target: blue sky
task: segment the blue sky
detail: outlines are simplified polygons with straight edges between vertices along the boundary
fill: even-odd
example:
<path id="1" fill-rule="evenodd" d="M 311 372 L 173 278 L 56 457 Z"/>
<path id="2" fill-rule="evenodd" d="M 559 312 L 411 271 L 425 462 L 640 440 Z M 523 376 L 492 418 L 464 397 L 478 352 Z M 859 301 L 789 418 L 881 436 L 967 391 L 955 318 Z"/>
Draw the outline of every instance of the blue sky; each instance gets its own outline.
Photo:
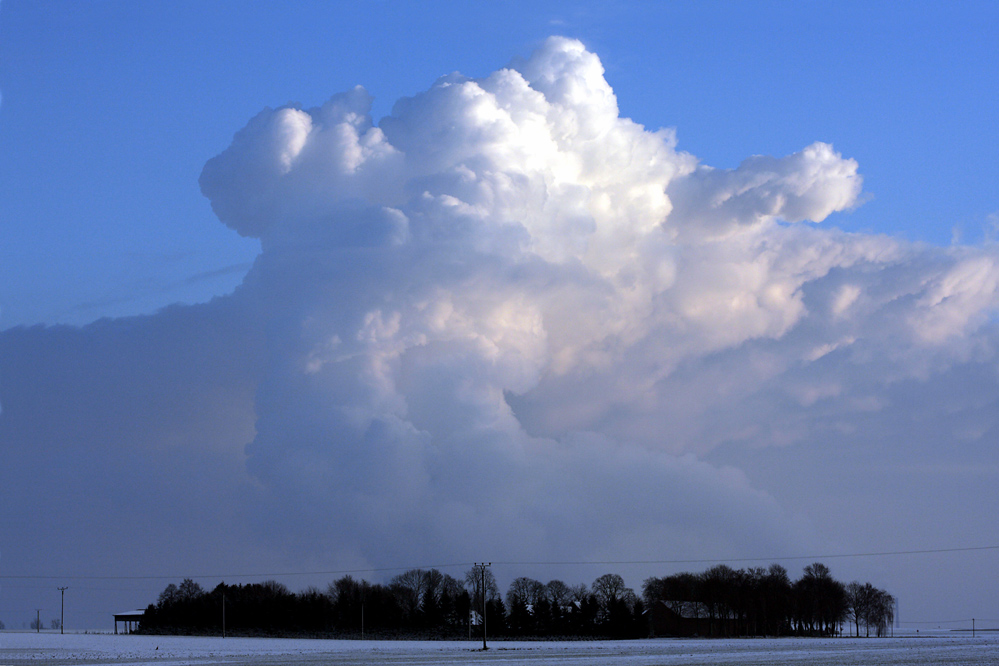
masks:
<path id="1" fill-rule="evenodd" d="M 694 2 L 505 3 L 481 7 L 458 3 L 232 2 L 5 2 L 0 7 L 0 223 L 3 229 L 0 325 L 83 323 L 105 316 L 151 312 L 172 302 L 200 302 L 235 288 L 259 247 L 218 225 L 196 183 L 203 162 L 227 145 L 235 129 L 262 108 L 297 101 L 309 107 L 360 83 L 374 96 L 373 118 L 387 116 L 395 99 L 422 90 L 448 71 L 484 76 L 554 33 L 578 38 L 600 55 L 624 115 L 650 128 L 676 127 L 680 146 L 711 166 L 734 167 L 749 154 L 785 155 L 819 139 L 859 162 L 869 201 L 849 215 L 838 216 L 835 225 L 945 245 L 953 239 L 980 242 L 989 216 L 999 210 L 993 184 L 999 180 L 995 110 L 999 104 L 994 4 L 990 3 Z"/>
<path id="2" fill-rule="evenodd" d="M 921 556 L 837 559 L 834 576 L 869 581 L 900 596 L 908 621 L 996 617 L 998 529 L 993 513 L 999 478 L 999 247 L 997 6 L 988 3 L 718 2 L 503 3 L 23 2 L 0 4 L 0 402 L 0 619 L 16 628 L 58 583 L 83 591 L 72 627 L 102 627 L 109 613 L 148 604 L 168 581 L 145 576 L 290 572 L 289 586 L 330 582 L 307 572 L 404 568 L 438 562 L 664 562 L 616 567 L 631 586 L 682 567 L 667 562 L 991 547 Z M 496 570 L 502 584 L 522 575 L 589 583 L 604 566 L 507 565 Z"/>

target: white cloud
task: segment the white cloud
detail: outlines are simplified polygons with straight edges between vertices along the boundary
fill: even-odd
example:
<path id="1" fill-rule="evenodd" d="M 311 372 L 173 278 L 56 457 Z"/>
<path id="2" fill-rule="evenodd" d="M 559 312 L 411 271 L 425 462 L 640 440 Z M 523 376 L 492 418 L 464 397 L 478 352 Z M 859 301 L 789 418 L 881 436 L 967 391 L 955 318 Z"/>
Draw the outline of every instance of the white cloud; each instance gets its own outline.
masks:
<path id="1" fill-rule="evenodd" d="M 881 364 L 884 382 L 927 376 L 955 353 L 944 340 L 972 333 L 995 305 L 996 266 L 982 250 L 922 250 L 894 239 L 802 226 L 856 205 L 862 187 L 857 164 L 820 142 L 784 158 L 753 156 L 735 170 L 715 170 L 678 151 L 672 132 L 652 132 L 621 116 L 598 58 L 576 41 L 553 37 L 531 57 L 481 79 L 446 75 L 425 92 L 399 102 L 377 128 L 366 115 L 369 100 L 360 89 L 309 112 L 285 109 L 259 115 L 205 171 L 202 182 L 217 211 L 244 211 L 251 203 L 245 193 L 272 192 L 268 224 L 257 227 L 266 252 L 253 277 L 290 296 L 278 300 L 282 321 L 287 300 L 299 304 L 281 332 L 257 405 L 261 417 L 249 464 L 289 494 L 304 485 L 309 507 L 344 504 L 368 487 L 402 499 L 414 523 L 427 527 L 451 506 L 461 515 L 490 513 L 528 529 L 521 507 L 545 502 L 543 490 L 528 483 L 534 469 L 556 473 L 541 451 L 559 449 L 570 467 L 577 432 L 601 433 L 588 483 L 597 486 L 627 451 L 650 450 L 642 465 L 666 475 L 678 463 L 651 451 L 707 453 L 727 440 L 786 445 L 809 437 L 810 425 L 797 416 L 777 430 L 756 422 L 747 407 L 779 414 L 781 396 L 791 397 L 795 411 L 823 408 L 864 415 L 883 388 L 830 365 L 831 358 L 852 358 L 857 374 Z M 452 476 L 474 476 L 489 468 L 498 495 L 470 488 Z M 393 211 L 405 233 L 388 234 L 380 211 Z M 668 524 L 671 517 L 650 509 L 635 520 Z M 399 479 L 368 456 L 374 428 L 380 457 Z M 308 379 L 288 372 L 305 365 L 286 356 L 308 360 Z M 331 475 L 325 484 L 315 478 L 315 459 Z M 304 245 L 278 245 L 273 238 L 305 238 Z M 357 519 L 365 526 L 379 520 L 372 514 Z M 535 513 L 538 531 L 551 519 Z"/>
<path id="2" fill-rule="evenodd" d="M 787 157 L 751 157 L 735 170 L 710 169 L 678 149 L 672 131 L 651 131 L 621 116 L 598 57 L 573 40 L 552 38 L 529 58 L 478 80 L 450 74 L 419 95 L 401 100 L 377 127 L 369 116 L 370 97 L 358 87 L 315 109 L 265 109 L 236 134 L 230 147 L 206 164 L 200 183 L 222 223 L 261 240 L 263 251 L 237 294 L 204 306 L 201 325 L 176 328 L 192 311 L 176 308 L 149 318 L 102 323 L 73 333 L 74 345 L 64 346 L 48 331 L 5 332 L 2 344 L 28 359 L 61 358 L 66 364 L 41 381 L 30 364 L 5 366 L 3 434 L 36 444 L 47 435 L 12 395 L 44 395 L 53 380 L 66 392 L 58 413 L 89 436 L 56 439 L 80 456 L 112 434 L 137 456 L 170 444 L 179 462 L 198 460 L 206 445 L 190 417 L 211 419 L 183 396 L 188 381 L 217 380 L 226 405 L 206 429 L 227 433 L 234 521 L 254 526 L 258 541 L 296 561 L 326 552 L 344 562 L 389 565 L 479 557 L 484 550 L 511 558 L 655 558 L 671 551 L 703 556 L 801 551 L 822 541 L 790 488 L 792 477 L 751 476 L 723 460 L 744 451 L 838 446 L 848 432 L 873 452 L 893 446 L 870 433 L 905 432 L 926 460 L 937 454 L 905 406 L 912 390 L 921 413 L 936 414 L 944 394 L 928 379 L 972 377 L 985 396 L 996 394 L 994 321 L 999 273 L 994 246 L 933 248 L 811 224 L 856 205 L 861 186 L 857 163 L 819 142 Z M 963 403 L 940 416 L 939 429 L 982 439 L 995 430 L 995 415 Z M 227 329 L 234 348 L 214 350 L 227 361 L 225 373 L 204 377 L 206 330 Z M 166 390 L 143 408 L 115 411 L 116 398 L 167 377 Z M 143 354 L 120 356 L 115 341 L 139 339 L 155 331 Z M 95 391 L 107 393 L 97 409 L 73 411 L 74 403 Z M 63 381 L 77 356 L 91 359 L 77 384 Z M 148 419 L 163 421 L 170 437 L 149 433 Z M 971 411 L 976 421 L 959 429 L 955 420 Z"/>
<path id="3" fill-rule="evenodd" d="M 930 276 L 916 304 L 917 308 L 912 317 L 912 323 L 917 336 L 926 342 L 939 344 L 985 322 L 991 313 L 996 311 L 999 292 L 999 268 L 994 257 L 976 255 L 969 257 L 963 257 L 943 270 L 939 275 Z"/>
<path id="4" fill-rule="evenodd" d="M 857 173 L 858 165 L 854 160 L 844 159 L 827 144 L 814 143 L 798 153 L 779 159 L 767 156 L 756 156 L 746 159 L 736 170 L 722 170 L 703 167 L 671 184 L 668 191 L 676 206 L 676 225 L 685 238 L 722 237 L 736 232 L 747 225 L 758 225 L 778 218 L 791 222 L 810 221 L 821 222 L 834 212 L 846 209 L 856 204 L 863 180 Z"/>

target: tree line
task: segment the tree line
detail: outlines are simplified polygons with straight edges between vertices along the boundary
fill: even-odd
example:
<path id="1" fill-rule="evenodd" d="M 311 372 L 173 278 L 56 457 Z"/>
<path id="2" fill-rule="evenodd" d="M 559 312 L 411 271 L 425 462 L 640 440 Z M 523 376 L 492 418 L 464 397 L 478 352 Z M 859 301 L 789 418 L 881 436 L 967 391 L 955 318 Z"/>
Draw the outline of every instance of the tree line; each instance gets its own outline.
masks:
<path id="1" fill-rule="evenodd" d="M 684 572 L 660 578 L 649 578 L 643 584 L 643 597 L 650 606 L 660 604 L 678 616 L 698 621 L 707 635 L 776 636 L 790 635 L 807 636 L 830 636 L 839 634 L 843 625 L 849 623 L 859 638 L 863 626 L 865 636 L 883 636 L 893 624 L 895 612 L 895 599 L 886 591 L 854 581 L 846 585 L 834 579 L 826 565 L 816 562 L 805 567 L 801 578 L 792 582 L 785 567 L 777 564 L 764 568 L 733 569 L 724 565 L 718 565 L 698 574 Z"/>
<path id="2" fill-rule="evenodd" d="M 552 580 L 546 583 L 527 577 L 515 578 L 503 596 L 489 567 L 474 567 L 460 580 L 434 569 L 412 569 L 381 585 L 347 575 L 329 584 L 325 590 L 313 587 L 295 593 L 277 581 L 236 585 L 221 583 L 208 592 L 192 579 L 168 585 L 146 611 L 138 629 L 145 633 L 283 635 L 338 637 L 401 637 L 444 638 L 481 637 L 483 608 L 490 637 L 531 638 L 580 637 L 637 638 L 651 635 L 656 615 L 664 610 L 702 623 L 697 635 L 830 635 L 849 620 L 859 633 L 882 635 L 893 619 L 894 599 L 869 584 L 843 584 L 833 580 L 824 564 L 806 566 L 803 578 L 792 583 L 783 567 L 737 570 L 719 565 L 699 574 L 685 573 L 645 580 L 641 595 L 628 588 L 620 575 L 608 573 L 588 585 Z"/>

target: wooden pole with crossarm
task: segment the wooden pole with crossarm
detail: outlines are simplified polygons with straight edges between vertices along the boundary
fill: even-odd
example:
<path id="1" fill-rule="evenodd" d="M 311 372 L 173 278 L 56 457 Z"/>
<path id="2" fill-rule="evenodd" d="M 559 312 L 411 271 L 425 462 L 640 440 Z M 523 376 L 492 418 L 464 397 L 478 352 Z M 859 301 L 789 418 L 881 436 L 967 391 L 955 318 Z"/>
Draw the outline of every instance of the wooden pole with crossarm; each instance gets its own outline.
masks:
<path id="1" fill-rule="evenodd" d="M 480 569 L 481 593 L 481 606 L 482 614 L 483 636 L 483 650 L 487 650 L 487 636 L 486 601 L 486 580 L 485 575 L 487 566 L 491 566 L 491 562 L 487 563 L 476 563 L 475 566 Z"/>

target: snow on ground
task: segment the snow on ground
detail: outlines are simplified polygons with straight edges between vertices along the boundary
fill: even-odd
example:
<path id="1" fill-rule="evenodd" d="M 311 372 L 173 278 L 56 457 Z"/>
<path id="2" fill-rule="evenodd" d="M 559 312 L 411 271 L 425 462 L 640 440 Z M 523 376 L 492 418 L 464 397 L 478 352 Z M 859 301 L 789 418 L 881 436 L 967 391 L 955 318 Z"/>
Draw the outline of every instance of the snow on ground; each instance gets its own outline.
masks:
<path id="1" fill-rule="evenodd" d="M 293 664 L 305 666 L 390 664 L 395 666 L 445 664 L 490 664 L 500 666 L 529 666 L 550 662 L 564 666 L 601 666 L 605 664 L 627 666 L 724 665 L 757 666 L 788 664 L 843 666 L 925 666 L 931 664 L 958 664 L 973 666 L 999 663 L 999 634 L 973 636 L 955 633 L 878 639 L 655 639 L 634 641 L 523 642 L 492 642 L 486 653 L 477 642 L 362 641 L 226 638 L 86 634 L 16 633 L 0 633 L 0 666 L 85 664 L 90 665 L 153 664 L 160 666 L 243 664 L 250 666 Z"/>

